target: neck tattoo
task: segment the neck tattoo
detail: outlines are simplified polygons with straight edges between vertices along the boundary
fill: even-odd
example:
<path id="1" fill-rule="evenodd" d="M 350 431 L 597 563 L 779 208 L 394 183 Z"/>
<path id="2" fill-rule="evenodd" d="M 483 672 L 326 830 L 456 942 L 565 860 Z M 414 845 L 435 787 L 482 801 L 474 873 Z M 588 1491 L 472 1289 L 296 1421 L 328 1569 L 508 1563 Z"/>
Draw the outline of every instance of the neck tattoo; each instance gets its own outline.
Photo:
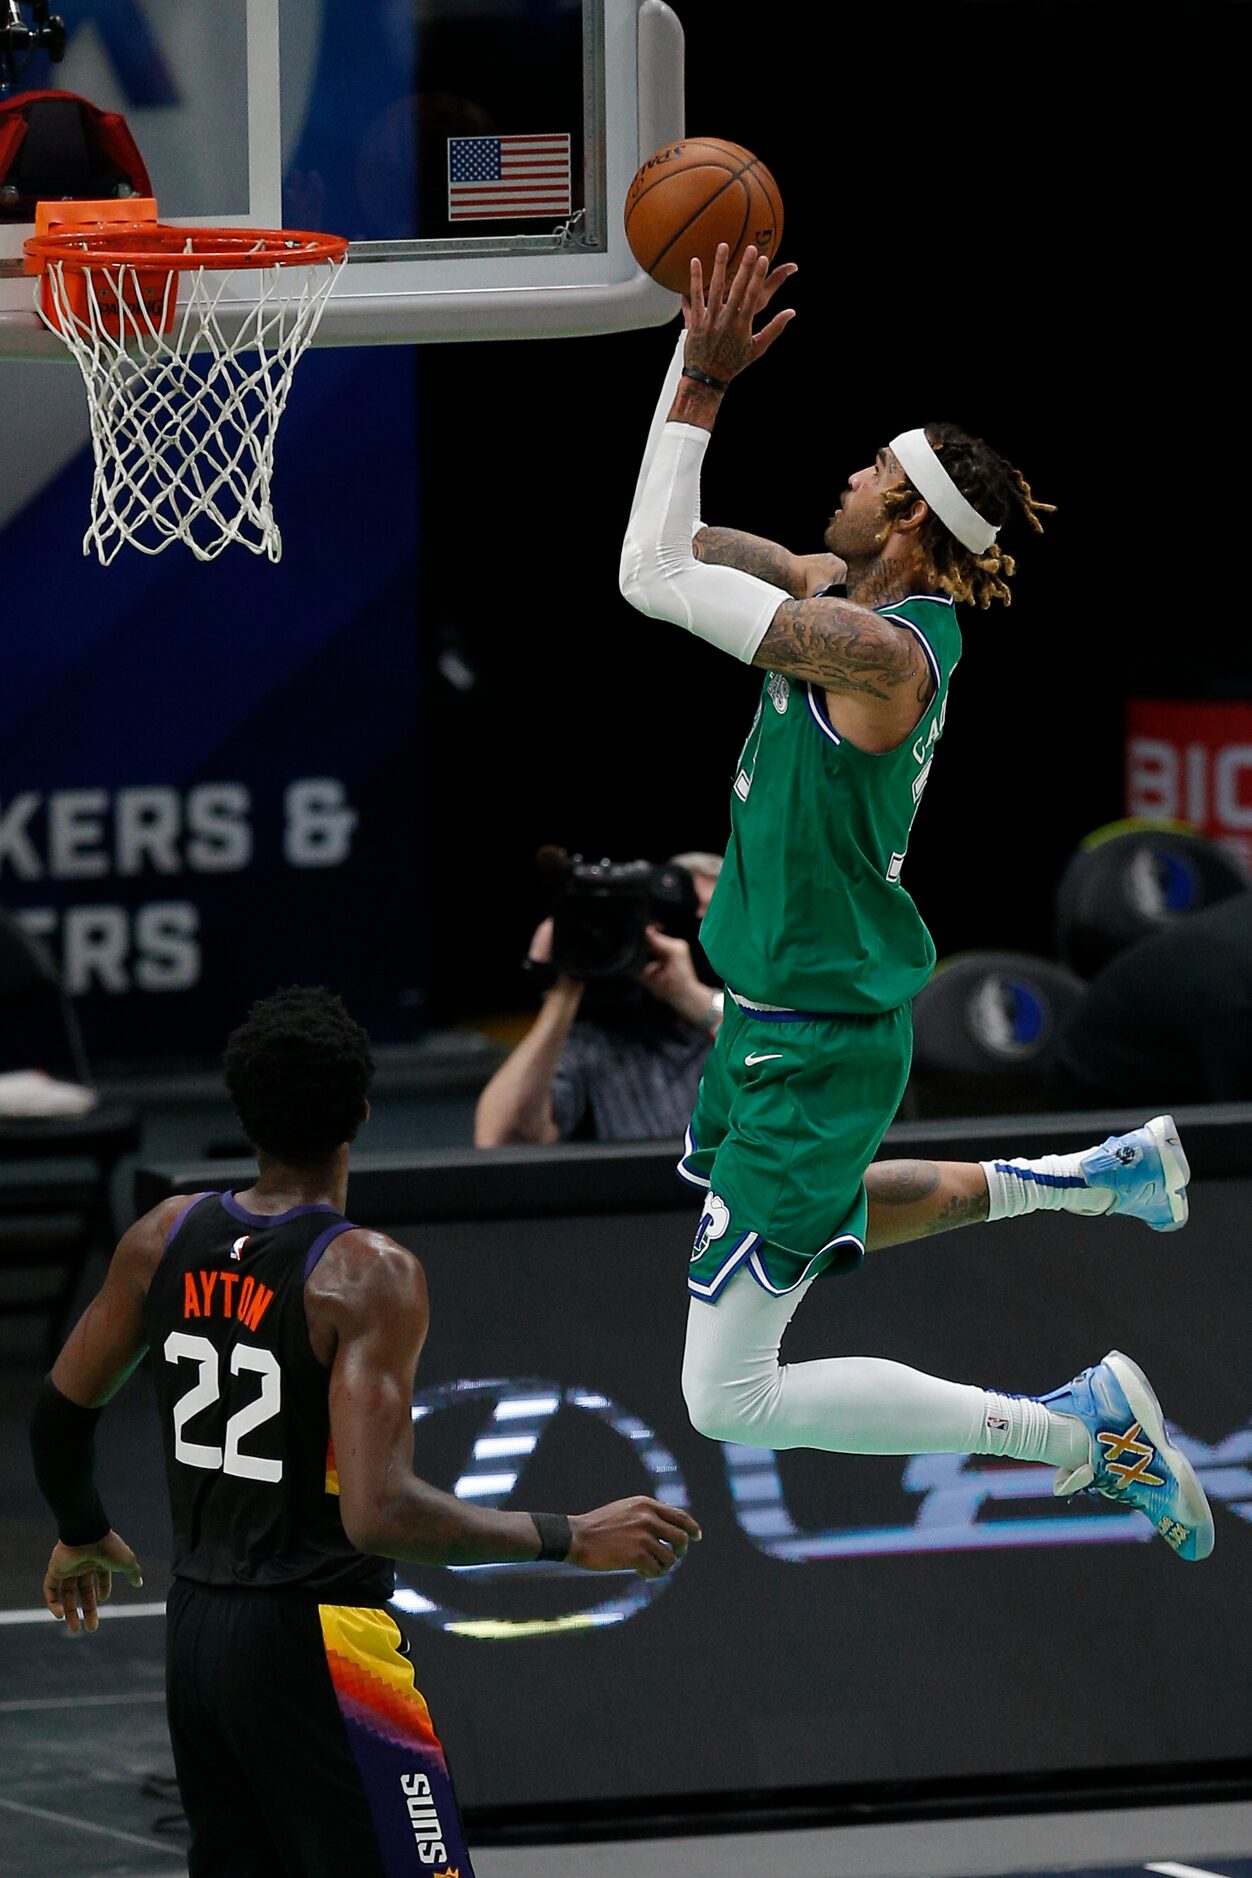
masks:
<path id="1" fill-rule="evenodd" d="M 846 585 L 847 599 L 864 606 L 874 608 L 902 599 L 912 590 L 906 572 L 899 564 L 874 561 L 864 565 L 850 568 Z"/>

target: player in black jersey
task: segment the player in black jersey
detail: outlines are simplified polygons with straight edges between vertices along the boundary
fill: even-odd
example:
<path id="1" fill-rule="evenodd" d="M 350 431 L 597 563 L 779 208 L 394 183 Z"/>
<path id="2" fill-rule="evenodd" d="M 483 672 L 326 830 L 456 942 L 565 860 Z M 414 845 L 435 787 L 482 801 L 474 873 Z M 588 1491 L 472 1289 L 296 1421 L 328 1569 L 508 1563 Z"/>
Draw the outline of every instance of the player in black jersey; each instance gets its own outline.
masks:
<path id="1" fill-rule="evenodd" d="M 60 1530 L 43 1585 L 47 1607 L 73 1631 L 94 1631 L 114 1573 L 141 1584 L 136 1556 L 112 1528 L 93 1484 L 93 1428 L 103 1405 L 150 1350 L 162 1429 L 175 1543 L 167 1628 L 167 1701 L 177 1777 L 191 1832 L 188 1860 L 194 1878 L 388 1878 L 397 1873 L 473 1878 L 445 1759 L 387 1603 L 395 1582 L 391 1560 L 453 1564 L 565 1558 L 588 1570 L 632 1569 L 649 1578 L 668 1571 L 700 1530 L 686 1511 L 639 1495 L 578 1515 L 493 1511 L 440 1492 L 414 1476 L 411 1395 L 429 1313 L 421 1264 L 404 1246 L 345 1219 L 350 1144 L 367 1113 L 372 1064 L 367 1036 L 329 991 L 296 987 L 257 1003 L 227 1043 L 225 1080 L 258 1160 L 258 1180 L 244 1192 L 173 1196 L 137 1222 L 120 1241 L 104 1281 L 46 1378 L 30 1430 L 37 1475 Z"/>

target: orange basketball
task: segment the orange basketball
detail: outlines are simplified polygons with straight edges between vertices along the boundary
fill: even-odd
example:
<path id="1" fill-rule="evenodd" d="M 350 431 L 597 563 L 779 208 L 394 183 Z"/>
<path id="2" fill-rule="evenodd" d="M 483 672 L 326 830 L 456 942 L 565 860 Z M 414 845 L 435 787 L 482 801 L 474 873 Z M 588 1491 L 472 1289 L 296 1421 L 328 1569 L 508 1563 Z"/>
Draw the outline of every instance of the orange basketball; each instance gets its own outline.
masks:
<path id="1" fill-rule="evenodd" d="M 730 248 L 729 270 L 732 275 L 745 247 L 751 244 L 775 258 L 783 229 L 783 206 L 779 188 L 766 166 L 744 147 L 718 138 L 689 138 L 660 148 L 637 171 L 628 190 L 625 208 L 625 231 L 630 249 L 641 268 L 662 286 L 679 295 L 689 291 L 691 257 L 698 255 L 707 287 L 718 243 L 725 241 Z"/>

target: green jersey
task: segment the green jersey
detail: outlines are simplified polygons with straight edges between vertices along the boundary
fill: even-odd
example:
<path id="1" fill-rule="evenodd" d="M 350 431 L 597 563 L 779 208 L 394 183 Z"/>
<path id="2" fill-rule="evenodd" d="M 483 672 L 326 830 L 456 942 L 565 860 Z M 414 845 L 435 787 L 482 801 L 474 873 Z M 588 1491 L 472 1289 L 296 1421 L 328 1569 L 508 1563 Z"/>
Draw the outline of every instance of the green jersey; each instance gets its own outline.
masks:
<path id="1" fill-rule="evenodd" d="M 875 610 L 917 635 L 932 671 L 935 695 L 912 735 L 889 754 L 869 755 L 839 736 L 830 723 L 822 686 L 770 672 L 734 778 L 728 851 L 700 936 L 705 953 L 730 990 L 752 1003 L 815 1013 L 880 1013 L 908 1002 L 928 979 L 935 961 L 934 941 L 900 880 L 910 829 L 927 782 L 946 715 L 949 680 L 960 656 L 961 639 L 950 597 L 914 595 Z"/>

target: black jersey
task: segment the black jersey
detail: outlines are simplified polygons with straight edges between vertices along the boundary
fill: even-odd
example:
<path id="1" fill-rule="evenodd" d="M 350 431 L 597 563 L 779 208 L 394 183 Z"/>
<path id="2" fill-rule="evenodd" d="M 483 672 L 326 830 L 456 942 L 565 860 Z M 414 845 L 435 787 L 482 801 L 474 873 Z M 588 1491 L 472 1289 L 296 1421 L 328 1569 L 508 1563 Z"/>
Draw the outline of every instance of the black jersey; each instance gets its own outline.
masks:
<path id="1" fill-rule="evenodd" d="M 174 1535 L 174 1575 L 194 1583 L 223 1587 L 284 1588 L 306 1592 L 329 1604 L 381 1605 L 395 1588 L 392 1563 L 357 1551 L 343 1531 L 329 1424 L 329 1374 L 311 1348 L 304 1301 L 305 1282 L 330 1242 L 353 1225 L 327 1205 L 301 1206 L 275 1217 L 250 1214 L 229 1192 L 197 1195 L 175 1221 L 149 1290 L 144 1315 L 162 1429 Z"/>

